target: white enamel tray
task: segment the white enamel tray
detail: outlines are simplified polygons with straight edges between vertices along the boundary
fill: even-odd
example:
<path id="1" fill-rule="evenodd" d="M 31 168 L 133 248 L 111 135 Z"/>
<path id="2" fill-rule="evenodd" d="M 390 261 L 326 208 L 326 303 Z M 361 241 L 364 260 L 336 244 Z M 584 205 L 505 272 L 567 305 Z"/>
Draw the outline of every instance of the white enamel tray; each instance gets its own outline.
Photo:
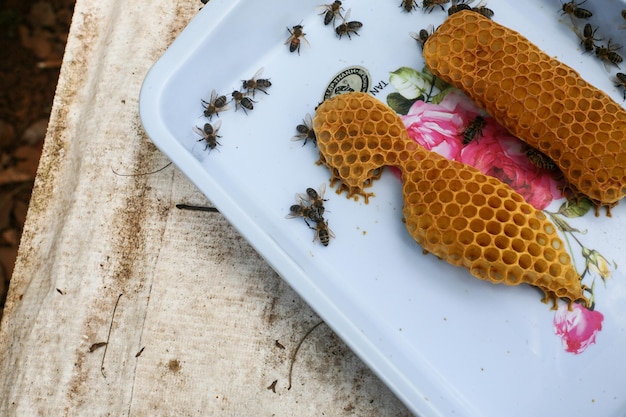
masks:
<path id="1" fill-rule="evenodd" d="M 570 337 L 587 337 L 595 329 L 576 321 L 555 325 L 555 314 L 532 286 L 502 287 L 475 279 L 466 271 L 424 254 L 403 227 L 401 182 L 387 170 L 371 189 L 376 194 L 367 205 L 326 189 L 326 217 L 335 236 L 327 248 L 312 240 L 314 233 L 299 219 L 285 219 L 296 194 L 329 181 L 328 169 L 316 164 L 317 148 L 291 140 L 305 115 L 313 113 L 331 79 L 348 66 L 364 67 L 372 77 L 370 91 L 384 102 L 395 89 L 389 74 L 402 66 L 422 70 L 421 50 L 408 33 L 442 23 L 446 15 L 442 10 L 403 12 L 397 0 L 345 0 L 344 7 L 351 10 L 350 19 L 364 23 L 357 37 L 338 39 L 331 26 L 324 26 L 318 0 L 211 0 L 148 73 L 141 92 L 140 110 L 145 129 L 156 145 L 184 172 L 270 264 L 298 292 L 414 413 L 423 416 L 595 416 L 616 417 L 626 415 L 626 278 L 620 268 L 625 247 L 625 203 L 613 210 L 613 218 L 595 217 L 592 211 L 582 217 L 565 219 L 578 231 L 567 235 L 579 273 L 589 266 L 585 283 L 594 283 L 595 309 L 603 315 L 602 329 L 578 351 L 554 333 L 561 326 L 570 325 Z M 560 16 L 560 1 L 491 0 L 488 5 L 495 13 L 494 20 L 522 33 L 549 54 L 558 57 L 622 104 L 622 92 L 610 79 L 618 70 L 615 66 L 607 70 L 593 55 L 583 54 L 569 18 Z M 220 114 L 219 146 L 209 153 L 192 128 L 206 123 L 200 99 L 208 100 L 213 89 L 224 95 L 241 88 L 241 80 L 251 78 L 261 67 L 272 84 L 267 95 L 257 91 L 252 112 L 231 109 Z M 626 45 L 626 30 L 620 29 L 625 1 L 589 1 L 581 6 L 593 11 L 598 38 Z M 303 44 L 299 53 L 289 53 L 287 28 L 302 23 L 310 46 Z M 548 209 L 556 213 L 562 201 L 554 201 Z"/>

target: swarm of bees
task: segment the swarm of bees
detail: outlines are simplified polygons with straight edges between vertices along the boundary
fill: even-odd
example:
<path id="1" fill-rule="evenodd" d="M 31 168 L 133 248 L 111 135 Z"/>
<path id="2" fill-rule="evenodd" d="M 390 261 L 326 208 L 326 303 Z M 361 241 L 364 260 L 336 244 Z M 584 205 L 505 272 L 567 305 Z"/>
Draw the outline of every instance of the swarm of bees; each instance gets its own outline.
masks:
<path id="1" fill-rule="evenodd" d="M 231 94 L 231 100 L 229 101 L 226 95 L 219 94 L 213 88 L 208 101 L 201 99 L 201 103 L 203 110 L 203 114 L 210 122 L 213 116 L 219 117 L 220 113 L 229 109 L 229 104 L 234 101 L 236 111 L 241 107 L 246 115 L 248 110 L 253 110 L 256 101 L 249 97 L 250 93 L 254 97 L 256 91 L 260 91 L 269 96 L 267 90 L 272 84 L 268 78 L 260 78 L 265 68 L 261 67 L 250 79 L 242 80 L 242 86 L 241 90 L 234 90 Z M 194 126 L 193 131 L 202 137 L 197 141 L 205 141 L 206 145 L 205 149 L 210 151 L 216 148 L 220 144 L 217 139 L 222 137 L 218 133 L 222 123 L 219 119 L 215 124 L 205 123 L 202 128 Z"/>
<path id="2" fill-rule="evenodd" d="M 323 216 L 325 211 L 324 203 L 328 199 L 324 199 L 325 187 L 323 183 L 318 190 L 311 188 L 306 188 L 306 194 L 296 194 L 297 204 L 290 205 L 290 213 L 285 217 L 290 218 L 302 218 L 308 227 L 315 231 L 313 242 L 319 241 L 324 246 L 328 246 L 330 239 L 335 237 L 334 233 L 329 229 L 328 222 Z M 314 223 L 313 227 L 310 222 Z"/>
<path id="3" fill-rule="evenodd" d="M 587 0 L 580 2 L 573 0 L 566 3 L 562 3 L 560 11 L 563 16 L 568 15 L 573 25 L 572 29 L 579 39 L 584 53 L 588 52 L 594 56 L 602 62 L 607 72 L 610 72 L 612 67 L 620 68 L 620 64 L 623 62 L 623 58 L 617 51 L 623 47 L 609 39 L 606 44 L 602 44 L 603 38 L 597 37 L 596 33 L 599 29 L 599 25 L 595 27 L 587 21 L 584 25 L 582 31 L 576 24 L 578 19 L 588 20 L 593 17 L 593 12 L 585 8 L 581 7 Z M 610 77 L 616 87 L 626 88 L 624 73 L 617 73 L 614 77 Z M 621 10 L 621 17 L 626 20 L 626 10 Z M 626 92 L 623 97 L 626 101 Z M 621 27 L 626 29 L 626 26 Z"/>
<path id="4" fill-rule="evenodd" d="M 494 11 L 486 7 L 486 0 L 481 0 L 477 6 L 473 7 L 470 5 L 476 0 L 423 0 L 422 5 L 422 9 L 426 12 L 430 13 L 438 6 L 442 11 L 446 11 L 444 5 L 450 3 L 450 6 L 447 11 L 449 16 L 464 10 L 470 10 L 480 14 L 487 18 L 491 19 L 494 15 Z M 403 1 L 401 6 L 406 12 L 410 12 L 417 7 L 416 2 L 410 1 Z"/>

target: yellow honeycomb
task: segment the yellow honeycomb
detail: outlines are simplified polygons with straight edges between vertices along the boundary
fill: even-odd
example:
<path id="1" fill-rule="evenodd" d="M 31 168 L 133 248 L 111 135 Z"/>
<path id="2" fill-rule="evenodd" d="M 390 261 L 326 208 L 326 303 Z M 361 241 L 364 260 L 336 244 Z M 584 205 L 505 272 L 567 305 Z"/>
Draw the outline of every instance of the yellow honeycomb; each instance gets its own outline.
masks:
<path id="1" fill-rule="evenodd" d="M 599 206 L 613 207 L 626 193 L 626 111 L 608 96 L 582 79 L 576 71 L 546 54 L 518 33 L 476 13 L 463 11 L 449 17 L 426 42 L 423 52 L 426 64 L 432 73 L 463 91 L 513 134 L 551 158 L 559 167 L 572 188 L 590 199 Z"/>
<path id="2" fill-rule="evenodd" d="M 552 301 L 555 308 L 558 298 L 587 303 L 578 275 L 554 226 L 543 213 L 525 202 L 522 196 L 500 181 L 485 175 L 473 167 L 449 160 L 420 146 L 410 139 L 401 120 L 393 110 L 368 94 L 355 92 L 337 96 L 324 102 L 318 107 L 313 123 L 321 156 L 320 161 L 329 167 L 332 173 L 332 182 L 340 182 L 338 192 L 347 191 L 349 197 L 359 195 L 367 198 L 372 195 L 365 190 L 380 174 L 385 165 L 397 166 L 402 172 L 405 222 L 409 233 L 425 250 L 454 265 L 466 267 L 476 277 L 490 282 L 511 285 L 526 283 L 540 288 L 545 294 L 544 302 Z"/>

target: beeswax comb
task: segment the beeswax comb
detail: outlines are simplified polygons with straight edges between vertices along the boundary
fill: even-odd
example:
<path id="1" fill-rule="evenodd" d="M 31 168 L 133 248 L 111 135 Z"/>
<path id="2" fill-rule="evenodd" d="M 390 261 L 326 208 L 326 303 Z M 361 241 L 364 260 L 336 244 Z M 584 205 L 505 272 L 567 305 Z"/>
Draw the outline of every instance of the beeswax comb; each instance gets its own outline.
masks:
<path id="1" fill-rule="evenodd" d="M 474 277 L 497 284 L 516 285 L 524 283 L 540 288 L 545 293 L 544 302 L 552 301 L 555 309 L 559 297 L 571 302 L 587 302 L 577 273 L 554 226 L 543 213 L 524 201 L 523 197 L 499 180 L 485 175 L 473 167 L 447 159 L 422 147 L 410 139 L 400 118 L 392 109 L 366 93 L 355 92 L 340 95 L 325 101 L 318 107 L 313 123 L 322 162 L 332 171 L 332 183 L 340 182 L 337 192 L 347 191 L 349 197 L 360 195 L 367 199 L 372 194 L 365 190 L 380 174 L 385 165 L 397 166 L 402 171 L 404 207 L 403 211 L 407 229 L 411 235 L 425 250 L 454 265 L 466 267 Z"/>
<path id="2" fill-rule="evenodd" d="M 478 105 L 484 109 L 511 133 L 553 160 L 563 173 L 571 188 L 586 196 L 598 206 L 613 207 L 626 193 L 626 111 L 606 94 L 583 80 L 576 71 L 546 54 L 520 34 L 474 12 L 464 11 L 451 15 L 426 41 L 423 52 L 426 65 L 434 75 L 462 90 Z"/>

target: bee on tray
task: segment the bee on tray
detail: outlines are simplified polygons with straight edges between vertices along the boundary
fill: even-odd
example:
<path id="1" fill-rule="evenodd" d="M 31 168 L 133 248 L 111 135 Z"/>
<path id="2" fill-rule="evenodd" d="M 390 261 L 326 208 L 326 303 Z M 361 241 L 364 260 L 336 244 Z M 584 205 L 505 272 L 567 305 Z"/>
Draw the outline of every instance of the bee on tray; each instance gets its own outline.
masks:
<path id="1" fill-rule="evenodd" d="M 290 52 L 297 51 L 299 55 L 300 53 L 301 40 L 304 40 L 305 43 L 310 46 L 305 36 L 306 35 L 303 31 L 303 25 L 299 24 L 292 27 L 292 29 L 286 28 L 290 34 L 290 36 L 284 44 L 289 44 L 289 48 Z"/>
<path id="2" fill-rule="evenodd" d="M 358 30 L 364 25 L 358 21 L 348 21 L 350 14 L 350 8 L 348 10 L 343 18 L 343 23 L 339 25 L 335 28 L 336 33 L 340 39 L 343 35 L 347 35 L 351 40 L 350 33 L 358 35 Z"/>
<path id="3" fill-rule="evenodd" d="M 486 1 L 481 1 L 476 7 L 472 7 L 471 10 L 480 14 L 487 18 L 491 19 L 494 15 L 494 11 L 486 7 Z"/>
<path id="4" fill-rule="evenodd" d="M 595 42 L 602 39 L 595 39 L 595 33 L 598 29 L 597 26 L 594 30 L 590 23 L 588 23 L 584 26 L 582 35 L 580 35 L 578 29 L 576 30 L 577 34 L 581 40 L 583 47 L 586 52 L 593 52 L 596 47 Z"/>
<path id="5" fill-rule="evenodd" d="M 446 4 L 450 2 L 450 0 L 423 0 L 422 5 L 422 7 L 424 11 L 428 10 L 429 14 L 433 10 L 435 6 L 439 6 L 444 12 L 446 10 L 445 9 L 442 4 Z"/>
<path id="6" fill-rule="evenodd" d="M 311 114 L 307 114 L 303 120 L 303 123 L 296 126 L 296 131 L 299 133 L 291 139 L 294 140 L 304 140 L 303 147 L 309 140 L 315 144 L 317 139 L 314 131 L 312 127 L 312 119 L 310 115 Z"/>
<path id="7" fill-rule="evenodd" d="M 452 3 L 448 10 L 448 15 L 450 16 L 463 10 L 471 10 L 471 7 L 468 5 L 474 0 L 467 2 L 464 0 L 452 0 Z"/>
<path id="8" fill-rule="evenodd" d="M 301 200 L 308 200 L 310 204 L 311 209 L 315 210 L 321 217 L 325 212 L 324 202 L 328 200 L 323 198 L 325 193 L 326 187 L 323 182 L 318 191 L 310 187 L 306 189 L 306 195 L 303 194 L 298 196 Z"/>
<path id="9" fill-rule="evenodd" d="M 196 126 L 192 129 L 198 134 L 202 136 L 198 141 L 205 141 L 206 145 L 205 150 L 209 149 L 212 150 L 216 148 L 216 146 L 221 144 L 216 139 L 222 137 L 218 133 L 221 126 L 221 120 L 218 120 L 213 126 L 209 123 L 204 124 L 202 129 Z"/>
<path id="10" fill-rule="evenodd" d="M 257 102 L 248 97 L 243 93 L 237 90 L 234 90 L 231 95 L 235 103 L 235 111 L 241 107 L 247 115 L 246 109 L 251 110 L 254 108 L 253 103 Z"/>
<path id="11" fill-rule="evenodd" d="M 618 73 L 617 72 L 614 80 L 613 80 L 615 83 L 615 87 L 622 87 L 624 90 L 624 100 L 626 100 L 626 74 L 619 72 Z"/>
<path id="12" fill-rule="evenodd" d="M 334 21 L 337 16 L 342 17 L 341 12 L 343 9 L 342 2 L 337 0 L 330 4 L 321 5 L 326 9 L 319 15 L 324 14 L 324 25 L 327 25 Z"/>
<path id="13" fill-rule="evenodd" d="M 610 63 L 614 65 L 619 68 L 619 63 L 623 62 L 623 58 L 614 51 L 621 49 L 621 46 L 617 44 L 611 44 L 611 40 L 609 40 L 606 47 L 601 45 L 595 47 L 595 53 L 605 64 Z"/>
<path id="14" fill-rule="evenodd" d="M 555 162 L 546 155 L 540 151 L 526 144 L 522 145 L 522 152 L 526 153 L 529 160 L 533 165 L 539 168 L 544 169 L 551 172 L 557 172 L 559 169 Z"/>
<path id="15" fill-rule="evenodd" d="M 270 87 L 272 85 L 269 79 L 261 79 L 259 78 L 263 72 L 265 68 L 261 67 L 250 80 L 243 80 L 243 88 L 246 89 L 248 94 L 252 91 L 253 98 L 256 90 L 262 91 L 263 93 L 268 94 L 265 89 Z"/>
<path id="16" fill-rule="evenodd" d="M 335 237 L 334 233 L 330 229 L 328 226 L 328 222 L 324 220 L 316 223 L 314 241 L 320 241 L 323 246 L 328 246 L 330 239 Z"/>
<path id="17" fill-rule="evenodd" d="M 293 218 L 302 217 L 307 225 L 312 228 L 307 219 L 312 221 L 317 224 L 324 221 L 323 217 L 315 210 L 310 207 L 304 200 L 300 199 L 300 204 L 294 204 L 290 206 L 290 213 L 285 218 Z"/>
<path id="18" fill-rule="evenodd" d="M 417 1 L 413 0 L 403 0 L 401 3 L 400 7 L 404 9 L 405 12 L 410 13 L 414 10 L 418 8 L 418 6 Z"/>
<path id="19" fill-rule="evenodd" d="M 421 29 L 418 33 L 414 32 L 410 32 L 409 34 L 412 38 L 416 40 L 421 47 L 423 49 L 426 42 L 430 36 L 434 31 L 433 25 L 429 25 L 427 29 Z"/>
<path id="20" fill-rule="evenodd" d="M 469 144 L 472 140 L 477 139 L 482 135 L 482 131 L 486 124 L 486 120 L 482 116 L 478 115 L 475 119 L 471 121 L 461 135 L 463 139 L 463 144 L 465 145 Z"/>
<path id="21" fill-rule="evenodd" d="M 217 115 L 219 118 L 219 112 L 227 109 L 227 100 L 226 96 L 222 95 L 218 96 L 217 92 L 213 89 L 209 101 L 201 100 L 204 108 L 204 116 L 211 119 L 213 115 Z"/>
<path id="22" fill-rule="evenodd" d="M 582 2 L 578 3 L 574 0 L 567 3 L 562 4 L 562 15 L 566 15 L 573 16 L 580 19 L 587 19 L 593 16 L 592 12 L 586 9 L 578 7 L 588 0 L 583 0 Z"/>

